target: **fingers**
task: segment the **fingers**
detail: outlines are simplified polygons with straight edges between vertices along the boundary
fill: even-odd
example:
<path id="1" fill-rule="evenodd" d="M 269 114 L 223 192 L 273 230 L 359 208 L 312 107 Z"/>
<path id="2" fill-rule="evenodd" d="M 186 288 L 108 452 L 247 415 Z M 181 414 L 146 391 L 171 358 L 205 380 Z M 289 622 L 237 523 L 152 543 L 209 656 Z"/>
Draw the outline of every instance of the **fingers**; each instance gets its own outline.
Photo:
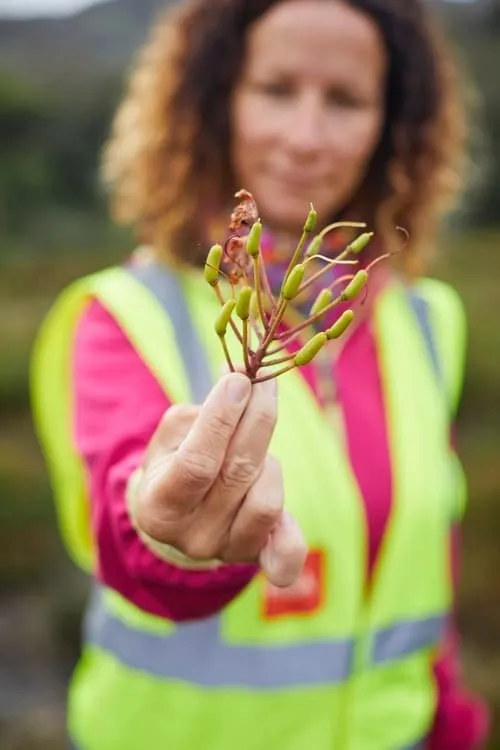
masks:
<path id="1" fill-rule="evenodd" d="M 268 455 L 262 472 L 259 477 L 246 496 L 228 532 L 226 544 L 222 546 L 224 560 L 229 562 L 236 561 L 245 561 L 252 562 L 256 561 L 261 550 L 265 545 L 269 535 L 278 522 L 283 508 L 284 496 L 282 473 L 279 462 L 273 457 Z"/>
<path id="2" fill-rule="evenodd" d="M 301 530 L 294 518 L 285 510 L 280 515 L 278 523 L 271 533 L 267 542 L 259 556 L 259 563 L 270 582 L 278 587 L 285 587 L 294 583 L 300 575 L 307 556 L 307 546 Z"/>
<path id="3" fill-rule="evenodd" d="M 142 481 L 138 493 L 136 505 L 136 520 L 142 530 L 153 538 L 174 543 L 186 520 L 209 491 L 219 473 L 228 445 L 251 396 L 251 383 L 246 376 L 239 374 L 229 374 L 221 379 L 214 387 L 202 406 L 173 406 L 166 413 L 154 437 L 147 454 Z"/>
<path id="4" fill-rule="evenodd" d="M 198 415 L 191 428 L 175 453 L 170 460 L 162 482 L 162 492 L 169 497 L 169 502 L 181 504 L 184 511 L 190 511 L 202 500 L 214 482 L 222 466 L 228 446 L 250 398 L 252 385 L 246 376 L 238 374 L 231 374 L 222 378 L 212 390 L 204 403 L 199 409 Z"/>
<path id="5" fill-rule="evenodd" d="M 198 559 L 217 557 L 232 562 L 255 561 L 264 547 L 263 565 L 271 580 L 287 585 L 287 581 L 300 571 L 302 536 L 292 521 L 287 530 L 283 521 L 283 485 L 280 467 L 267 453 L 277 419 L 277 396 L 275 380 L 252 387 L 246 375 L 231 373 L 220 380 L 201 407 L 180 406 L 169 409 L 160 425 L 149 449 L 136 506 L 136 516 L 139 527 L 152 538 L 172 544 L 189 556 Z"/>
<path id="6" fill-rule="evenodd" d="M 243 499 L 261 473 L 276 423 L 278 406 L 276 380 L 253 386 L 252 394 L 245 412 L 231 440 L 224 460 L 220 468 L 220 472 L 204 503 L 207 519 L 217 519 L 218 526 L 213 528 L 213 532 L 219 536 L 223 535 L 231 525 Z"/>
<path id="7" fill-rule="evenodd" d="M 174 452 L 178 448 L 189 432 L 198 416 L 200 410 L 199 406 L 189 404 L 171 405 L 165 413 L 156 430 L 148 446 L 143 463 L 144 467 L 148 466 L 151 461 L 157 461 L 160 456 L 163 457 Z"/>

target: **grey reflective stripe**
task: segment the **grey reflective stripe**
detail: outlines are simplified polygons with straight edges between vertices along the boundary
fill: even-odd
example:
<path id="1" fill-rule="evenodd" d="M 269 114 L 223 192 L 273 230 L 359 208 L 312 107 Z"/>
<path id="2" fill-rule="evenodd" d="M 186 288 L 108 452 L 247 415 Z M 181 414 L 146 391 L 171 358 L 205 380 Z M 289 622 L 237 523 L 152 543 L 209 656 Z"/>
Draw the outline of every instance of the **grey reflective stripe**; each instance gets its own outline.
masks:
<path id="1" fill-rule="evenodd" d="M 153 262 L 148 262 L 130 266 L 126 269 L 133 277 L 144 285 L 156 298 L 172 322 L 178 346 L 189 382 L 193 402 L 202 403 L 205 399 L 212 386 L 212 376 L 205 353 L 196 333 L 186 302 L 183 291 L 176 274 L 164 266 Z"/>
<path id="2" fill-rule="evenodd" d="M 444 615 L 424 619 L 404 622 L 399 623 L 389 628 L 377 632 L 374 636 L 372 650 L 372 663 L 378 664 L 405 657 L 419 650 L 430 647 L 439 642 L 443 634 L 447 619 Z"/>
<path id="3" fill-rule="evenodd" d="M 435 373 L 441 385 L 443 384 L 443 374 L 434 336 L 430 320 L 429 305 L 426 299 L 419 294 L 416 290 L 410 288 L 407 292 L 408 299 L 413 310 L 420 328 Z"/>
<path id="4" fill-rule="evenodd" d="M 85 641 L 111 653 L 126 666 L 168 679 L 177 679 L 208 687 L 243 686 L 259 689 L 342 683 L 351 673 L 354 660 L 354 640 L 321 641 L 295 644 L 275 644 L 271 646 L 234 645 L 225 643 L 221 635 L 221 619 L 216 617 L 179 625 L 171 634 L 163 635 L 132 627 L 109 611 L 100 589 L 95 589 L 85 621 Z M 415 653 L 438 642 L 445 622 L 445 617 L 434 617 L 419 621 L 402 623 L 374 634 L 369 661 L 373 664 L 380 664 Z"/>
<path id="5" fill-rule="evenodd" d="M 220 618 L 216 617 L 179 625 L 171 635 L 161 635 L 133 628 L 109 612 L 102 595 L 98 591 L 93 597 L 85 624 L 86 641 L 111 653 L 126 666 L 163 678 L 180 680 L 208 687 L 248 687 L 258 689 L 266 689 L 341 683 L 349 676 L 353 659 L 353 646 L 351 641 L 335 641 L 266 646 L 233 645 L 223 642 L 220 631 Z"/>

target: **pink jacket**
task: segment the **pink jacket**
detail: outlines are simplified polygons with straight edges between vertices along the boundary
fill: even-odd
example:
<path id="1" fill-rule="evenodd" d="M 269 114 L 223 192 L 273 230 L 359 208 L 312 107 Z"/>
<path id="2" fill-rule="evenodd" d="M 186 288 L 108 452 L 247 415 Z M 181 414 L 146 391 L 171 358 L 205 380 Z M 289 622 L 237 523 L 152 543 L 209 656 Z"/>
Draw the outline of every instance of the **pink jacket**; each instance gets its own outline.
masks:
<path id="1" fill-rule="evenodd" d="M 73 369 L 75 404 L 74 440 L 87 465 L 92 508 L 92 522 L 99 553 L 97 574 L 100 580 L 146 611 L 178 621 L 203 617 L 216 613 L 235 597 L 255 575 L 256 567 L 252 565 L 229 565 L 210 571 L 189 571 L 180 569 L 157 558 L 143 545 L 130 523 L 124 500 L 125 487 L 132 471 L 140 464 L 146 446 L 169 403 L 161 388 L 139 357 L 118 325 L 97 301 L 92 301 L 79 322 L 74 348 Z M 363 496 L 369 532 L 369 577 L 379 549 L 391 507 L 391 472 L 382 395 L 374 340 L 368 322 L 361 325 L 348 341 L 336 365 L 336 374 L 339 399 L 343 409 L 350 458 Z M 482 745 L 487 731 L 488 717 L 485 708 L 465 691 L 461 683 L 457 652 L 457 634 L 449 629 L 434 667 L 438 696 L 438 708 L 428 750 L 471 750 Z M 455 529 L 450 535 L 450 553 L 455 576 L 458 565 L 458 533 Z M 313 369 L 304 367 L 304 375 L 312 391 L 316 393 Z"/>

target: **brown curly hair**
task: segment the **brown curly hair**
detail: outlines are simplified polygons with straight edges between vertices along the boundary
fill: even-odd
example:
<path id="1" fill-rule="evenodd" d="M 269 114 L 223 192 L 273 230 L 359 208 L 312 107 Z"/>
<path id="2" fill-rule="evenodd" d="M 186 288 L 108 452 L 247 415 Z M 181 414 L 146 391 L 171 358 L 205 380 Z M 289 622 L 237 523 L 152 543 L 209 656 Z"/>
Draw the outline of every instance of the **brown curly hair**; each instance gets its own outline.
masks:
<path id="1" fill-rule="evenodd" d="M 243 66 L 246 33 L 251 24 L 282 0 L 185 0 L 180 6 L 160 17 L 133 70 L 127 94 L 118 110 L 103 158 L 103 176 L 111 192 L 113 216 L 118 222 L 134 226 L 140 239 L 173 258 L 197 265 L 206 251 L 203 247 L 203 213 L 208 206 L 227 207 L 236 189 L 244 186 L 236 185 L 229 157 L 230 126 L 229 101 Z M 424 0 L 343 0 L 374 19 L 384 39 L 389 57 L 384 129 L 361 190 L 353 200 L 345 218 L 366 221 L 378 231 L 387 250 L 395 238 L 395 226 L 403 226 L 411 237 L 401 257 L 403 269 L 411 275 L 420 274 L 435 243 L 439 217 L 448 208 L 461 183 L 465 136 L 465 120 L 452 57 L 439 29 Z"/>

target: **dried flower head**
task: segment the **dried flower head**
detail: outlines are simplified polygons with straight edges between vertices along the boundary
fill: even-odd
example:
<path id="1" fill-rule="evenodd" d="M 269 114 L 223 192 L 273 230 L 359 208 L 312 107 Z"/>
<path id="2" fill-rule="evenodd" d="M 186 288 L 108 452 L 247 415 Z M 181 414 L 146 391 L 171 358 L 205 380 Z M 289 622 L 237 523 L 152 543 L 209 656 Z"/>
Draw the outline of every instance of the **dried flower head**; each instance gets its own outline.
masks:
<path id="1" fill-rule="evenodd" d="M 279 294 L 274 294 L 271 289 L 260 244 L 262 229 L 257 205 L 251 193 L 246 190 L 236 192 L 238 202 L 231 215 L 228 236 L 223 245 L 214 245 L 209 251 L 205 266 L 205 278 L 215 291 L 222 307 L 215 324 L 215 330 L 221 342 L 230 370 L 235 371 L 236 367 L 230 356 L 226 337 L 231 330 L 241 344 L 243 368 L 253 383 L 264 382 L 310 362 L 330 340 L 337 339 L 344 334 L 354 319 L 354 312 L 348 308 L 335 324 L 318 333 L 317 326 L 296 354 L 289 353 L 290 344 L 306 333 L 338 305 L 352 302 L 368 285 L 371 267 L 387 255 L 376 259 L 368 268 L 356 270 L 360 254 L 372 239 L 374 233 L 363 231 L 333 259 L 320 254 L 322 244 L 328 233 L 341 228 L 367 228 L 364 223 L 344 222 L 329 225 L 313 236 L 318 216 L 312 205 L 305 221 L 302 233 L 282 279 Z M 320 290 L 307 316 L 297 324 L 283 332 L 280 327 L 288 307 L 298 297 L 324 276 L 330 268 L 345 263 L 355 270 Z M 220 281 L 223 276 L 230 284 L 230 296 L 225 298 Z M 343 283 L 342 289 L 336 290 L 339 282 Z"/>

